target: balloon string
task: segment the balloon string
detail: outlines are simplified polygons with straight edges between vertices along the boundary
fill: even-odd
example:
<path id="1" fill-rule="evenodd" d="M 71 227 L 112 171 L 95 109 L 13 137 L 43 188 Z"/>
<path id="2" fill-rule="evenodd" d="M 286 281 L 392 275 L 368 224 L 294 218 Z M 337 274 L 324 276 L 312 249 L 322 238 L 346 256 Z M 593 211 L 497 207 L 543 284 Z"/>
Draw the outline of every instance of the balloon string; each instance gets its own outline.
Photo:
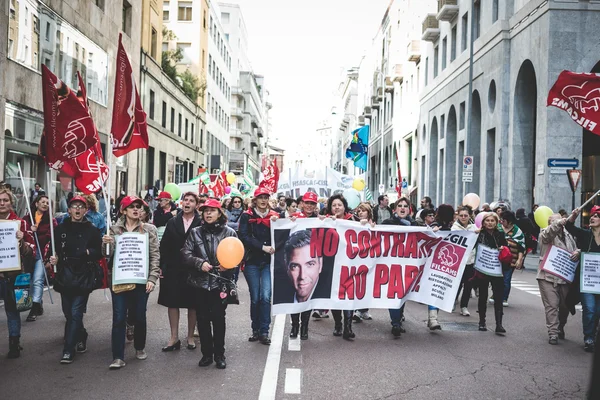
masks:
<path id="1" fill-rule="evenodd" d="M 237 286 L 236 282 L 233 281 L 229 279 L 223 277 L 219 275 L 214 274 L 210 272 L 208 272 L 208 274 L 213 276 L 217 278 L 228 282 L 234 285 L 234 287 L 237 291 Z"/>

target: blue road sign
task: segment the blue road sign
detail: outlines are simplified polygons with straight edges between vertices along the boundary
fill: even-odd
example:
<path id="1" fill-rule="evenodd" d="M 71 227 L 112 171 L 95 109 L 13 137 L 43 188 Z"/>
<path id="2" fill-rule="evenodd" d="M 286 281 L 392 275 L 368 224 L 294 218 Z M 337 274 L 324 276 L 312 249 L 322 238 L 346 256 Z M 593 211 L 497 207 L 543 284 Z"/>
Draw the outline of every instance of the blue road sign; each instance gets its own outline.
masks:
<path id="1" fill-rule="evenodd" d="M 402 184 L 402 188 L 405 189 L 408 187 L 407 181 L 403 180 Z"/>
<path id="2" fill-rule="evenodd" d="M 553 158 L 549 158 L 547 162 L 548 167 L 560 168 L 561 167 L 565 168 L 574 169 L 578 167 L 579 165 L 579 160 L 577 159 L 565 159 Z"/>

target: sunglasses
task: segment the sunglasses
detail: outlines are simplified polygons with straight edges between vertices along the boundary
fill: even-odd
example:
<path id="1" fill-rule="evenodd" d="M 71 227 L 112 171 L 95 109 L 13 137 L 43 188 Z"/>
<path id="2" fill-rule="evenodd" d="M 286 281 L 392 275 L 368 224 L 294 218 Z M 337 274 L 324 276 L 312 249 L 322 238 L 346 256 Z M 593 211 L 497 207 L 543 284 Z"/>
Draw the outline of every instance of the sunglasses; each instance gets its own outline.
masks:
<path id="1" fill-rule="evenodd" d="M 234 200 L 233 203 L 240 203 L 242 202 L 238 200 Z"/>
<path id="2" fill-rule="evenodd" d="M 80 204 L 73 204 L 75 205 L 71 205 L 70 208 L 72 208 L 78 210 L 87 208 L 87 206 Z"/>
<path id="3" fill-rule="evenodd" d="M 396 207 L 399 208 L 411 208 L 407 205 L 400 204 Z"/>
<path id="4" fill-rule="evenodd" d="M 128 208 L 133 209 L 142 209 L 143 207 L 143 205 L 139 204 L 133 204 L 128 207 Z"/>

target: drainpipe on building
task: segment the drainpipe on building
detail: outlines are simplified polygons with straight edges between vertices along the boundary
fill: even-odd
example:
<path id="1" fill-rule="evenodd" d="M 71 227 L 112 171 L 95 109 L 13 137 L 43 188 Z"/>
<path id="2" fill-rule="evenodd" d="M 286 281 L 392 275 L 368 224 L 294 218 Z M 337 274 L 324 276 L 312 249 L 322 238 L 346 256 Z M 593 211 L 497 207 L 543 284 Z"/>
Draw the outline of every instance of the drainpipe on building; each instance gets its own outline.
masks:
<path id="1" fill-rule="evenodd" d="M 471 13 L 470 39 L 469 54 L 470 52 L 469 65 L 468 105 L 467 118 L 467 122 L 465 144 L 465 155 L 472 155 L 470 145 L 472 121 L 472 111 L 473 73 L 474 51 L 473 47 L 474 41 L 474 30 L 475 26 L 474 9 L 475 0 L 471 0 L 471 6 L 470 15 Z M 467 182 L 463 182 L 462 196 L 466 195 L 469 183 Z M 476 161 L 481 164 L 481 159 Z"/>

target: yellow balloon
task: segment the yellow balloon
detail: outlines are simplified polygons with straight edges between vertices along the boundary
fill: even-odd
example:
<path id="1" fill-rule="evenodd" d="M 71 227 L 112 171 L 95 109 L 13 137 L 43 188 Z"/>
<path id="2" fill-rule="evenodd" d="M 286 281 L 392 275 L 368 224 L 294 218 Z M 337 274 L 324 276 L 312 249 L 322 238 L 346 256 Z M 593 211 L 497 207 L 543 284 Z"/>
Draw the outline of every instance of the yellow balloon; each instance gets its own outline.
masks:
<path id="1" fill-rule="evenodd" d="M 549 207 L 545 206 L 539 206 L 534 213 L 534 218 L 536 223 L 539 227 L 543 229 L 547 227 L 548 225 L 548 218 L 554 213 Z"/>
<path id="2" fill-rule="evenodd" d="M 234 174 L 230 172 L 226 176 L 227 181 L 229 184 L 233 184 L 235 182 L 236 178 L 235 174 Z"/>
<path id="3" fill-rule="evenodd" d="M 243 258 L 244 254 L 244 247 L 242 243 L 238 238 L 234 237 L 227 237 L 220 242 L 217 248 L 217 258 L 221 266 L 226 269 L 230 269 L 234 268 L 239 265 Z"/>
<path id="4" fill-rule="evenodd" d="M 360 192 L 361 191 L 365 188 L 365 183 L 364 179 L 360 178 L 358 178 L 354 180 L 352 186 L 353 188 Z"/>

